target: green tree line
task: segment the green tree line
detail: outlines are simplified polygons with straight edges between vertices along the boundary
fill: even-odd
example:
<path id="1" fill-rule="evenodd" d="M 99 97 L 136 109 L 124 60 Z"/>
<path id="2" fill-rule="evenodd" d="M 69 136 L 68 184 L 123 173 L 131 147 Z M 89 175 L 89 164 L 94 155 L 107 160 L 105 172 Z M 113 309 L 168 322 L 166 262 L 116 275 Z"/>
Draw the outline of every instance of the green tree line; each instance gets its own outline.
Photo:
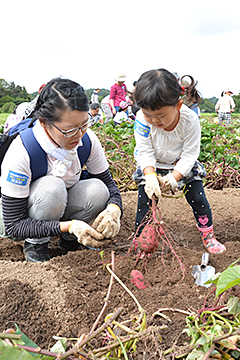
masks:
<path id="1" fill-rule="evenodd" d="M 12 112 L 16 106 L 23 102 L 29 102 L 39 94 L 36 92 L 29 94 L 24 87 L 17 85 L 13 82 L 8 82 L 0 77 L 0 113 L 12 113 Z M 208 113 L 215 113 L 215 106 L 218 99 L 219 98 L 213 97 L 208 99 L 203 97 L 200 107 L 201 112 Z M 235 112 L 240 113 L 240 93 L 237 95 L 233 95 L 233 99 L 236 105 Z M 104 88 L 99 91 L 99 104 L 105 96 L 109 95 L 110 91 Z M 84 89 L 89 101 L 94 90 L 93 87 L 89 89 Z"/>
<path id="2" fill-rule="evenodd" d="M 17 105 L 18 105 L 23 102 L 27 102 L 31 101 L 34 97 L 33 95 L 27 93 L 26 89 L 25 88 L 15 84 L 14 82 L 9 82 L 9 83 L 5 80 L 1 78 L 0 79 L 0 112 L 3 113 L 11 113 Z"/>

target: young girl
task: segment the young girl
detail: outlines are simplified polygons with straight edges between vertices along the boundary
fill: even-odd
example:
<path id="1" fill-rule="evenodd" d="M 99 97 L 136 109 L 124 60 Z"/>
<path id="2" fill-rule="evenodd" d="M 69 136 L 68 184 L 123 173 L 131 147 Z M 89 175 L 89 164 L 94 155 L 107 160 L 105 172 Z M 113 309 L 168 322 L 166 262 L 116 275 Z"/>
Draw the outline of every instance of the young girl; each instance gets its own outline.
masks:
<path id="1" fill-rule="evenodd" d="M 124 101 L 121 101 L 119 105 L 119 108 L 113 120 L 115 125 L 119 125 L 123 122 L 128 120 L 128 114 L 127 116 L 128 107 L 128 103 Z"/>
<path id="2" fill-rule="evenodd" d="M 2 228 L 1 213 L 3 213 L 4 224 L 7 235 L 24 241 L 24 252 L 26 260 L 32 262 L 42 262 L 50 260 L 48 249 L 49 240 L 53 236 L 60 236 L 59 247 L 67 251 L 76 251 L 79 247 L 79 243 L 87 246 L 98 247 L 109 244 L 109 240 L 104 240 L 115 236 L 120 228 L 120 219 L 122 208 L 120 193 L 110 174 L 107 161 L 99 140 L 89 128 L 88 112 L 89 108 L 87 97 L 82 87 L 77 83 L 67 79 L 56 78 L 50 81 L 41 92 L 37 100 L 34 112 L 35 124 L 30 135 L 34 141 L 32 147 L 35 152 L 41 147 L 46 159 L 46 173 L 33 181 L 32 176 L 31 166 L 40 164 L 32 164 L 33 159 L 28 153 L 20 134 L 14 139 L 9 147 L 3 160 L 1 170 L 2 212 L 0 204 L 0 228 Z M 84 152 L 90 141 L 91 147 L 90 154 L 86 161 L 86 165 L 88 172 L 88 179 L 81 179 L 82 166 L 79 155 L 80 146 Z M 86 143 L 84 139 L 89 139 Z"/>
<path id="3" fill-rule="evenodd" d="M 235 105 L 234 101 L 231 96 L 233 94 L 231 90 L 227 89 L 227 90 L 222 92 L 221 95 L 221 96 L 217 102 L 215 108 L 215 110 L 218 114 L 218 124 L 222 124 L 222 122 L 225 118 L 225 122 L 226 126 L 230 125 L 231 123 L 231 114 L 234 110 L 235 109 Z"/>
<path id="4" fill-rule="evenodd" d="M 137 83 L 134 95 L 136 103 L 141 109 L 137 114 L 135 124 L 135 132 L 136 144 L 135 155 L 138 165 L 138 169 L 134 175 L 134 179 L 138 182 L 139 187 L 138 206 L 135 225 L 136 229 L 142 230 L 141 222 L 149 210 L 149 201 L 154 193 L 158 199 L 162 192 L 172 190 L 185 188 L 187 201 L 192 208 L 204 246 L 210 253 L 217 254 L 225 252 L 226 248 L 214 238 L 212 216 L 210 206 L 206 198 L 202 182 L 202 178 L 206 175 L 204 167 L 197 161 L 200 151 L 200 144 L 201 130 L 197 114 L 183 104 L 181 96 L 185 95 L 188 99 L 199 97 L 194 80 L 191 76 L 191 83 L 187 88 L 181 87 L 175 76 L 164 68 L 143 73 Z"/>

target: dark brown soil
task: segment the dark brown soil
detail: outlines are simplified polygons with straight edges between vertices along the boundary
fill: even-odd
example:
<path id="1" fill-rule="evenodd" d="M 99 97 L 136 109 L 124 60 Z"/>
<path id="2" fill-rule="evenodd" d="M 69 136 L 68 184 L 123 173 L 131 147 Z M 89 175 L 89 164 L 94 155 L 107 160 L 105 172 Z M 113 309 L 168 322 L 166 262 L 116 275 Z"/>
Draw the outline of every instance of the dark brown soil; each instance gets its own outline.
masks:
<path id="1" fill-rule="evenodd" d="M 152 330 L 147 338 L 139 342 L 137 348 L 131 357 L 137 359 L 160 359 L 164 351 L 174 347 L 176 354 L 188 344 L 189 339 L 183 331 L 187 314 L 177 311 L 182 310 L 186 312 L 201 309 L 207 296 L 212 289 L 195 285 L 191 272 L 192 266 L 200 264 L 202 255 L 204 251 L 191 209 L 184 198 L 176 199 L 162 198 L 160 205 L 163 219 L 170 228 L 170 234 L 175 242 L 174 249 L 180 257 L 187 273 L 184 277 L 175 255 L 166 246 L 162 249 L 161 243 L 156 253 L 145 264 L 145 258 L 139 261 L 136 268 L 142 272 L 146 264 L 145 276 L 152 286 L 142 291 L 130 283 L 130 273 L 136 263 L 136 254 L 132 251 L 124 258 L 117 260 L 126 254 L 131 246 L 137 199 L 137 191 L 122 193 L 124 209 L 120 232 L 112 246 L 104 250 L 102 259 L 98 251 L 86 250 L 63 254 L 58 248 L 58 238 L 52 238 L 50 249 L 52 259 L 46 263 L 25 263 L 22 248 L 23 243 L 15 243 L 7 239 L 0 239 L 0 332 L 18 325 L 22 332 L 44 349 L 49 349 L 55 342 L 52 336 L 78 337 L 83 333 L 87 334 L 91 329 L 103 306 L 109 288 L 110 274 L 102 262 L 111 262 L 111 251 L 115 251 L 115 272 L 124 284 L 130 289 L 146 312 L 148 327 Z M 218 240 L 225 244 L 228 250 L 225 255 L 210 255 L 210 265 L 215 266 L 216 272 L 220 272 L 240 257 L 239 241 L 240 237 L 240 189 L 227 189 L 222 191 L 206 190 L 207 196 L 212 208 L 214 219 L 215 234 Z M 123 306 L 122 319 L 129 319 L 138 314 L 137 305 L 123 287 L 115 280 L 111 293 L 109 302 L 105 313 L 99 324 L 101 325 L 105 316 Z M 172 308 L 163 312 L 171 321 L 160 316 L 152 317 L 159 308 Z M 214 302 L 214 294 L 208 297 L 206 304 L 209 305 Z M 164 325 L 168 326 L 164 329 L 159 328 Z"/>

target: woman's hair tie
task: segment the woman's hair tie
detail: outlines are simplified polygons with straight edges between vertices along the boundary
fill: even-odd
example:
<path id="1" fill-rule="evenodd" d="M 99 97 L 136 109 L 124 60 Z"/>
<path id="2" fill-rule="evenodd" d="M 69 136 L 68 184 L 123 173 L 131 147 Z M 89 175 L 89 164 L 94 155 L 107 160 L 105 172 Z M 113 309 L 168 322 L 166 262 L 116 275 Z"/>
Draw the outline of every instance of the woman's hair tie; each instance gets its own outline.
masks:
<path id="1" fill-rule="evenodd" d="M 181 90 L 182 89 L 180 93 L 180 96 L 183 96 L 185 93 L 185 86 L 181 86 Z"/>

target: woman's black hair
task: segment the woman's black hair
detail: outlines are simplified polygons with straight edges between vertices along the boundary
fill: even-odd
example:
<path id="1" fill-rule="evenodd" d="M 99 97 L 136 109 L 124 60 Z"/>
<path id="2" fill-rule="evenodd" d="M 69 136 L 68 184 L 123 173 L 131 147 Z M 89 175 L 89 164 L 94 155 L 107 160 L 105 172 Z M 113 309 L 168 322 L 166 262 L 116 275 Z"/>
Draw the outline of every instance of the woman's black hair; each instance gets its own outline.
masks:
<path id="1" fill-rule="evenodd" d="M 187 75 L 191 80 L 191 84 L 183 88 L 178 81 L 174 74 L 165 69 L 161 68 L 160 69 L 147 71 L 148 72 L 143 73 L 137 82 L 135 90 L 133 94 L 135 101 L 139 107 L 149 109 L 153 111 L 160 109 L 165 106 L 174 106 L 180 101 L 180 96 L 184 95 L 190 102 L 191 99 L 195 103 L 199 103 L 200 99 L 200 95 L 196 89 L 197 84 L 191 76 Z M 185 77 L 184 75 L 180 81 Z"/>
<path id="2" fill-rule="evenodd" d="M 34 111 L 34 119 L 40 118 L 46 119 L 51 122 L 56 122 L 60 121 L 63 113 L 68 110 L 72 111 L 76 110 L 83 111 L 89 111 L 88 99 L 86 95 L 82 86 L 72 80 L 59 78 L 55 78 L 47 83 L 39 95 Z"/>
<path id="3" fill-rule="evenodd" d="M 223 97 L 225 93 L 225 92 L 224 90 L 221 94 L 221 97 Z"/>

